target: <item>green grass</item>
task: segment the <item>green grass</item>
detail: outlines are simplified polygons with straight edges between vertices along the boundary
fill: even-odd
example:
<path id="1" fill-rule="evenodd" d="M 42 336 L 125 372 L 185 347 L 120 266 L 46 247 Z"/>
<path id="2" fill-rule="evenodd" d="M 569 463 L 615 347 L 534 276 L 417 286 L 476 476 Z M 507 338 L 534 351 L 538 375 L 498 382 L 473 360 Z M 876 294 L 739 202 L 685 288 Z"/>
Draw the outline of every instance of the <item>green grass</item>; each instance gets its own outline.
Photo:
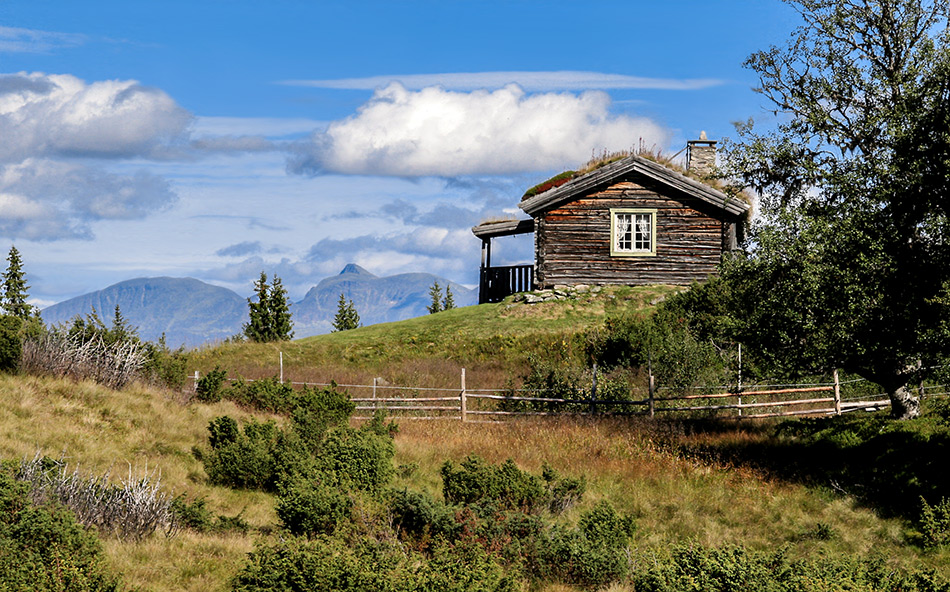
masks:
<path id="1" fill-rule="evenodd" d="M 630 287 L 607 287 L 598 294 L 582 295 L 575 299 L 527 305 L 507 302 L 458 308 L 404 321 L 374 325 L 353 330 L 273 344 L 224 344 L 199 350 L 192 357 L 193 368 L 204 374 L 219 365 L 233 375 L 255 378 L 277 375 L 279 368 L 279 354 L 283 354 L 285 380 L 368 384 L 375 377 L 381 377 L 394 384 L 413 386 L 453 387 L 458 385 L 461 368 L 465 368 L 470 385 L 500 387 L 510 377 L 523 375 L 529 354 L 548 351 L 553 344 L 563 342 L 570 346 L 573 337 L 586 329 L 601 325 L 607 316 L 648 310 L 665 297 L 681 288 L 666 286 Z"/>

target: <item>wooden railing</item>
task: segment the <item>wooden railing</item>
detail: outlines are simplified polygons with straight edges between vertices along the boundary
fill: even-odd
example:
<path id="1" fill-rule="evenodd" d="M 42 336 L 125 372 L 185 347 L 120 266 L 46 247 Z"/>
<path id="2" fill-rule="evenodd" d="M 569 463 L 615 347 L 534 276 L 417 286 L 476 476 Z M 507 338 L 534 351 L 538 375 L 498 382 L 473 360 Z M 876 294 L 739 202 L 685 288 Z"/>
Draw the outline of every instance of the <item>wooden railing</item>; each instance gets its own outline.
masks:
<path id="1" fill-rule="evenodd" d="M 533 284 L 533 265 L 524 265 L 489 267 L 480 268 L 479 304 L 499 302 L 509 295 L 532 290 Z"/>

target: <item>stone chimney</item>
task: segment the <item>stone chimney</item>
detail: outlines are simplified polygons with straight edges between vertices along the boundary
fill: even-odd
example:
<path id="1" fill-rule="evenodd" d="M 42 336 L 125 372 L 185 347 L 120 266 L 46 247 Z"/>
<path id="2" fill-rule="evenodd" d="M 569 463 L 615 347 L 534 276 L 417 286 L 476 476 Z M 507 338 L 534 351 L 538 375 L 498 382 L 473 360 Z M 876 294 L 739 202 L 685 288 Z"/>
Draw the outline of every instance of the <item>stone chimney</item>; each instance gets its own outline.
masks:
<path id="1" fill-rule="evenodd" d="M 705 131 L 702 131 L 698 140 L 691 140 L 687 142 L 687 170 L 701 177 L 706 177 L 710 176 L 715 172 L 716 164 L 716 141 L 708 140 Z"/>

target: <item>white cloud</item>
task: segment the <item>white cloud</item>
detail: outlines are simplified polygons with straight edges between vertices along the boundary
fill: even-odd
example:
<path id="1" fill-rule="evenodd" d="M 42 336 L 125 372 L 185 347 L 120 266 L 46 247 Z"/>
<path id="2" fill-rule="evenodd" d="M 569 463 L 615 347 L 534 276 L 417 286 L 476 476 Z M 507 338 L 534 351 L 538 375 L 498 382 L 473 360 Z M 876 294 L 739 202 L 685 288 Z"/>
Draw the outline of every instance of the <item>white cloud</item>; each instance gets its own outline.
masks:
<path id="1" fill-rule="evenodd" d="M 70 156 L 121 158 L 140 156 L 158 156 L 167 152 L 170 146 L 185 137 L 192 116 L 163 91 L 143 86 L 133 80 L 120 81 L 116 80 L 87 83 L 73 76 L 37 73 L 0 75 L 0 162 L 17 162 L 29 157 Z"/>
<path id="2" fill-rule="evenodd" d="M 86 43 L 86 37 L 80 34 L 62 33 L 30 29 L 0 26 L 0 52 L 15 53 L 45 53 L 61 47 L 74 47 Z"/>
<path id="3" fill-rule="evenodd" d="M 299 144 L 288 168 L 294 172 L 314 174 L 329 172 L 348 174 L 411 176 L 452 176 L 472 174 L 501 174 L 552 169 L 584 162 L 595 152 L 629 149 L 641 143 L 663 146 L 668 142 L 668 132 L 649 119 L 609 114 L 610 97 L 604 92 L 526 94 L 519 86 L 510 85 L 496 91 L 453 92 L 435 86 L 413 92 L 395 83 L 379 90 L 354 116 L 330 124 L 325 132 L 315 132 L 308 143 Z"/>
<path id="4" fill-rule="evenodd" d="M 0 166 L 0 235 L 38 240 L 51 240 L 67 238 L 92 238 L 90 222 L 101 220 L 119 220 L 140 219 L 152 212 L 161 210 L 176 200 L 176 196 L 163 178 L 144 172 L 126 176 L 112 174 L 98 168 L 58 161 L 38 159 L 28 159 L 20 163 Z"/>
<path id="5" fill-rule="evenodd" d="M 372 90 L 397 82 L 406 88 L 416 90 L 431 86 L 439 86 L 446 89 L 465 91 L 502 88 L 510 84 L 516 84 L 527 91 L 630 89 L 695 90 L 721 85 L 722 81 L 715 79 L 677 79 L 653 78 L 583 71 L 558 71 L 542 72 L 520 71 L 500 71 L 496 72 L 424 74 L 402 75 L 386 75 L 358 78 L 319 80 L 290 80 L 280 82 L 286 85 L 336 89 Z"/>

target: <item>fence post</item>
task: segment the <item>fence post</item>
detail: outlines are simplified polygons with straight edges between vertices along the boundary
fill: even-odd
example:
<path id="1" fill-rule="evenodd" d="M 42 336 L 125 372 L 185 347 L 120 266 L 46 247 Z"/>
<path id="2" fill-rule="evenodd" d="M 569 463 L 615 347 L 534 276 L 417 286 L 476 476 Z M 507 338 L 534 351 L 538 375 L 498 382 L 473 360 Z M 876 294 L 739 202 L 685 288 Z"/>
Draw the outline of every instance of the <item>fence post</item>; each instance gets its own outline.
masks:
<path id="1" fill-rule="evenodd" d="M 194 376 L 194 391 L 197 392 L 198 385 L 199 379 L 199 371 L 195 369 Z"/>
<path id="2" fill-rule="evenodd" d="M 838 369 L 836 367 L 833 371 L 834 391 L 834 398 L 835 414 L 840 416 L 842 412 L 841 403 L 840 386 Z"/>
<path id="3" fill-rule="evenodd" d="M 593 415 L 596 411 L 595 403 L 597 395 L 597 365 L 595 361 L 592 368 L 593 373 L 592 378 L 592 385 L 590 397 L 590 413 Z"/>
<path id="4" fill-rule="evenodd" d="M 460 403 L 460 410 L 461 420 L 463 423 L 467 422 L 467 408 L 466 379 L 465 368 L 461 368 L 461 380 Z"/>
<path id="5" fill-rule="evenodd" d="M 648 386 L 648 395 L 649 417 L 653 418 L 655 415 L 655 403 L 654 399 L 655 393 L 655 389 L 654 376 L 652 372 L 652 351 L 648 355 L 648 373 L 649 377 Z"/>
<path id="6" fill-rule="evenodd" d="M 284 383 L 283 361 L 282 351 L 280 352 L 279 353 L 279 377 L 280 383 Z"/>
<path id="7" fill-rule="evenodd" d="M 738 345 L 738 371 L 737 390 L 738 414 L 741 418 L 742 414 L 742 395 L 741 397 L 742 389 L 742 351 L 741 342 Z"/>

